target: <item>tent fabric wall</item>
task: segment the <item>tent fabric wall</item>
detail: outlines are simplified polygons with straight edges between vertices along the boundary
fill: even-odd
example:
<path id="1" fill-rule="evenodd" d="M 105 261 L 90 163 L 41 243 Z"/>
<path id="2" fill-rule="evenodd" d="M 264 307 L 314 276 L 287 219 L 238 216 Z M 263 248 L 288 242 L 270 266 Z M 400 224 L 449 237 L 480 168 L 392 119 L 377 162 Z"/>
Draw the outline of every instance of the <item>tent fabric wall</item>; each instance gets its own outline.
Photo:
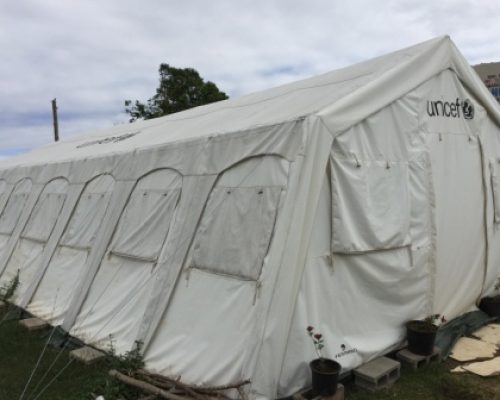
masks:
<path id="1" fill-rule="evenodd" d="M 498 243 L 500 131 L 500 112 L 497 104 L 447 36 L 442 37 L 354 66 L 237 99 L 215 103 L 157 119 L 119 126 L 36 150 L 28 154 L 0 161 L 0 204 L 8 232 L 0 249 L 1 279 L 7 279 L 15 265 L 30 264 L 20 259 L 26 246 L 24 231 L 42 232 L 52 226 L 24 290 L 16 299 L 19 305 L 91 344 L 106 349 L 111 335 L 120 353 L 129 350 L 141 340 L 147 367 L 165 374 L 181 374 L 188 382 L 214 384 L 250 378 L 248 393 L 253 399 L 286 396 L 308 383 L 307 363 L 314 355 L 304 330 L 307 325 L 317 326 L 327 338 L 325 353 L 341 362 L 344 369 L 351 369 L 400 345 L 405 320 L 440 311 L 451 318 L 474 308 L 478 298 L 492 292 L 495 279 L 500 273 Z M 67 198 L 55 223 L 37 219 L 37 202 L 47 183 L 59 177 L 68 181 Z M 32 183 L 25 204 L 18 213 L 9 200 L 23 179 Z"/>
<path id="2" fill-rule="evenodd" d="M 421 153 L 411 139 L 418 129 L 417 100 L 413 94 L 408 94 L 336 137 L 331 147 L 328 162 L 330 167 L 323 178 L 320 198 L 314 219 L 315 226 L 307 253 L 304 273 L 295 309 L 279 384 L 278 396 L 285 396 L 303 387 L 310 380 L 306 363 L 315 355 L 305 328 L 310 325 L 316 327 L 326 338 L 325 355 L 339 361 L 345 369 L 350 369 L 380 354 L 380 347 L 386 351 L 401 341 L 403 333 L 401 327 L 403 321 L 417 314 L 425 313 L 429 291 L 427 258 L 430 251 L 430 229 L 425 220 L 430 218 L 430 208 L 422 165 Z M 364 243 L 364 247 L 336 248 L 332 237 L 345 233 L 343 220 L 335 200 L 341 190 L 355 190 L 360 187 L 363 191 L 342 204 L 349 226 L 351 243 Z M 363 229 L 380 222 L 369 222 L 366 218 L 383 218 L 389 225 L 393 220 L 396 225 L 374 230 L 381 235 L 367 236 Z M 345 179 L 344 171 L 336 167 L 340 161 L 357 175 L 355 185 Z M 382 204 L 377 199 L 370 186 L 372 178 L 385 189 Z M 381 242 L 382 233 L 391 231 L 400 234 L 401 242 Z M 405 172 L 404 182 L 398 182 L 396 190 L 392 190 L 395 169 L 397 179 L 401 179 L 401 170 Z M 384 207 L 382 215 L 371 212 L 373 206 Z M 368 169 L 379 176 L 367 174 Z M 375 163 L 382 167 L 373 169 Z M 399 206 L 398 201 L 407 202 Z M 401 197 L 401 187 L 405 192 Z"/>
<path id="3" fill-rule="evenodd" d="M 14 231 L 25 208 L 26 203 L 32 188 L 32 181 L 28 179 L 25 179 L 17 183 L 13 191 L 8 198 L 8 199 L 0 216 L 0 252 L 4 251 L 10 238 Z"/>
<path id="4" fill-rule="evenodd" d="M 66 193 L 68 186 L 67 180 L 60 178 L 51 181 L 45 186 L 38 199 L 34 207 L 29 219 L 20 236 L 15 249 L 0 279 L 0 284 L 8 285 L 19 272 L 19 286 L 11 300 L 14 304 L 19 304 L 19 300 L 22 299 L 34 277 L 40 262 L 41 256 L 52 234 L 57 221 L 61 214 L 61 211 L 66 199 Z"/>
<path id="5" fill-rule="evenodd" d="M 180 195 L 182 184 L 182 177 L 175 171 L 161 168 L 139 179 L 124 209 L 110 244 L 70 333 L 92 345 L 106 349 L 111 345 L 110 339 L 116 352 L 123 353 L 133 348 L 142 319 L 137 317 L 143 315 L 149 299 L 149 295 L 155 276 L 157 261 L 170 227 Z"/>
<path id="6" fill-rule="evenodd" d="M 500 136 L 499 127 L 488 118 L 485 118 L 484 124 L 482 130 L 482 138 L 481 142 L 483 157 L 483 169 L 485 172 L 484 187 L 486 202 L 485 216 L 486 232 L 485 244 L 487 249 L 486 258 L 487 262 L 483 278 L 482 295 L 494 295 L 494 286 L 500 273 L 499 269 L 500 261 L 500 226 L 495 217 L 495 202 L 496 190 L 493 184 L 494 175 L 489 167 L 492 164 L 497 163 L 500 158 Z"/>
<path id="7" fill-rule="evenodd" d="M 482 129 L 485 117 L 485 110 L 467 89 L 463 87 L 455 74 L 445 70 L 437 78 L 421 86 L 419 95 L 426 99 L 435 99 L 442 95 L 445 99 L 469 99 L 475 109 L 473 119 L 457 118 L 442 118 L 430 117 L 428 112 L 421 112 L 420 129 L 425 138 L 431 165 L 432 183 L 435 195 L 436 248 L 434 301 L 433 310 L 451 319 L 466 311 L 472 310 L 480 297 L 483 280 L 486 248 L 484 210 L 483 165 L 481 143 L 484 133 Z"/>
<path id="8" fill-rule="evenodd" d="M 381 354 L 379 347 L 387 351 L 404 339 L 402 327 L 405 321 L 437 312 L 451 319 L 475 308 L 477 302 L 500 274 L 499 264 L 490 259 L 486 265 L 486 248 L 497 257 L 496 248 L 485 235 L 485 219 L 490 222 L 490 234 L 497 231 L 494 225 L 494 188 L 484 183 L 494 183 L 488 176 L 490 162 L 484 159 L 489 152 L 498 153 L 499 148 L 489 143 L 498 141 L 500 128 L 489 119 L 485 122 L 485 111 L 450 69 L 425 83 L 384 109 L 339 135 L 334 141 L 332 163 L 345 159 L 352 171 L 371 167 L 374 161 L 392 168 L 394 162 L 406 158 L 409 166 L 411 241 L 405 249 L 395 243 L 393 250 L 368 249 L 364 251 L 332 248 L 331 254 L 325 239 L 331 233 L 325 230 L 312 243 L 289 342 L 289 349 L 284 364 L 290 366 L 282 372 L 278 395 L 283 397 L 307 385 L 308 375 L 304 360 L 311 356 L 312 347 L 304 327 L 313 324 L 325 335 L 327 355 L 342 363 L 344 368 L 352 368 Z M 463 119 L 430 119 L 424 110 L 428 99 L 468 99 L 474 103 L 475 117 L 469 121 Z M 352 187 L 353 177 L 345 182 L 335 182 L 336 168 L 332 168 L 332 182 L 324 183 L 323 196 L 327 196 L 328 184 L 333 195 L 320 203 L 316 218 L 318 224 L 328 218 L 327 207 L 335 202 L 335 184 Z M 343 206 L 356 207 L 355 212 L 362 217 L 351 219 L 350 230 L 371 226 L 364 219 L 376 215 L 363 209 L 357 201 L 369 203 L 364 192 L 364 198 L 352 196 L 356 201 Z M 385 206 L 403 197 L 393 190 L 385 192 Z M 345 224 L 350 214 L 344 210 L 332 224 L 333 233 L 338 229 L 335 223 Z M 317 290 L 334 298 L 314 297 Z M 404 208 L 398 207 L 396 211 L 398 216 Z M 391 216 L 385 215 L 385 222 L 391 221 Z M 375 245 L 381 239 L 381 235 L 375 239 Z M 399 227 L 395 232 L 405 232 Z M 483 285 L 483 270 L 486 274 Z M 486 215 L 484 207 L 488 203 Z"/>
<path id="9" fill-rule="evenodd" d="M 85 185 L 73 185 L 69 184 L 65 193 L 65 200 L 56 222 L 52 229 L 51 235 L 45 244 L 39 260 L 38 265 L 32 276 L 31 282 L 25 282 L 26 287 L 23 296 L 17 296 L 17 303 L 19 307 L 26 308 L 44 275 L 56 247 L 69 219 L 73 212 L 84 186 Z M 66 178 L 55 178 L 49 182 L 56 181 L 66 182 Z M 45 220 L 38 220 L 37 223 L 44 224 Z"/>
<path id="10" fill-rule="evenodd" d="M 8 184 L 4 179 L 0 180 L 0 213 L 2 212 L 5 205 L 8 199 L 9 195 L 9 186 Z"/>
<path id="11" fill-rule="evenodd" d="M 399 162 L 408 166 L 406 182 L 398 184 L 398 190 L 384 190 L 384 208 L 384 223 L 410 221 L 409 231 L 399 226 L 393 232 L 410 234 L 409 242 L 393 243 L 391 250 L 381 241 L 388 226 L 377 229 L 370 246 L 349 248 L 328 246 L 329 231 L 324 231 L 312 239 L 285 360 L 277 396 L 286 396 L 306 385 L 309 379 L 304 360 L 311 357 L 312 346 L 304 328 L 309 325 L 317 327 L 327 338 L 326 354 L 349 369 L 389 351 L 404 339 L 402 327 L 405 321 L 434 313 L 440 313 L 451 319 L 473 309 L 482 292 L 483 271 L 487 268 L 486 281 L 491 288 L 494 278 L 500 274 L 498 263 L 486 263 L 486 250 L 483 178 L 491 183 L 483 164 L 482 149 L 496 147 L 486 145 L 491 141 L 490 134 L 497 140 L 500 129 L 489 120 L 490 131 L 484 130 L 486 112 L 449 69 L 423 84 L 382 110 L 344 132 L 334 140 L 331 162 L 331 181 L 324 182 L 322 196 L 316 215 L 317 224 L 338 212 L 332 223 L 333 234 L 344 234 L 343 225 L 349 223 L 350 234 L 373 226 L 365 219 L 378 216 L 371 210 L 373 194 L 368 186 L 372 174 L 377 174 L 377 186 L 387 187 L 384 176 Z M 474 119 L 430 119 L 426 112 L 427 99 L 468 99 L 473 103 L 475 114 Z M 364 192 L 346 197 L 352 201 L 343 203 L 336 190 L 357 190 L 359 175 Z M 409 186 L 409 207 L 396 204 L 407 198 L 398 191 Z M 354 234 L 350 243 L 367 243 L 366 232 L 362 231 L 357 239 Z M 337 168 L 339 161 L 347 164 L 351 175 L 345 180 L 345 172 Z M 351 208 L 356 217 L 349 219 L 350 210 L 336 210 L 335 199 L 338 207 Z M 358 171 L 366 168 L 371 170 L 369 175 Z M 373 169 L 374 163 L 387 168 Z M 318 290 L 325 295 L 320 297 L 314 295 Z M 406 217 L 400 214 L 407 209 Z"/>
<path id="12" fill-rule="evenodd" d="M 166 315 L 145 354 L 146 362 L 154 369 L 168 374 L 168 365 L 175 365 L 186 381 L 195 382 L 221 382 L 240 379 L 247 374 L 245 361 L 248 350 L 247 343 L 254 329 L 260 282 L 265 280 L 265 269 L 269 268 L 266 257 L 271 237 L 265 233 L 273 230 L 277 215 L 283 203 L 288 179 L 289 162 L 276 156 L 264 156 L 248 159 L 227 170 L 220 176 L 212 190 L 194 237 L 181 279 Z M 212 229 L 206 230 L 207 222 L 220 218 L 225 221 L 228 231 L 223 230 L 219 224 L 214 224 Z M 203 251 L 208 243 L 218 249 L 218 253 Z M 189 354 L 173 351 L 179 347 L 190 349 Z M 248 256 L 251 264 L 239 263 L 238 259 Z M 192 326 L 191 334 L 186 336 L 185 326 Z M 268 242 L 255 248 L 251 243 L 260 243 L 264 240 Z M 233 198 L 234 194 L 239 194 L 236 206 Z M 250 211 L 251 218 L 241 217 Z M 218 360 L 217 366 L 212 363 L 215 356 Z M 210 267 L 211 260 L 219 269 Z M 248 243 L 240 243 L 243 237 Z M 207 327 L 203 329 L 195 329 L 199 326 Z M 270 197 L 266 198 L 266 190 Z M 218 323 L 210 323 L 211 319 Z"/>
<path id="13" fill-rule="evenodd" d="M 96 238 L 99 228 L 107 209 L 114 184 L 114 179 L 109 175 L 101 175 L 89 183 L 81 195 L 50 262 L 32 300 L 28 306 L 29 311 L 55 325 L 61 324 L 73 296 L 77 283 L 86 272 L 88 257 Z"/>
<path id="14" fill-rule="evenodd" d="M 16 245 L 22 230 L 26 223 L 44 185 L 38 184 L 34 185 L 32 180 L 26 177 L 18 180 L 10 194 L 6 204 L 0 216 L 0 275 L 3 273 Z"/>

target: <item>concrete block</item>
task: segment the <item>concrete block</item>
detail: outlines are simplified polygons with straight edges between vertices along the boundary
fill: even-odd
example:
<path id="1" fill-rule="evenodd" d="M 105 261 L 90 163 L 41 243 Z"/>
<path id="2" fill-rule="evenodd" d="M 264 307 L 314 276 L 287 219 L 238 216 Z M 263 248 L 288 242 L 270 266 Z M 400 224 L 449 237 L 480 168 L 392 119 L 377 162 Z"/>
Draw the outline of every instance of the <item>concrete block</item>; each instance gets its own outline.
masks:
<path id="1" fill-rule="evenodd" d="M 440 361 L 441 355 L 440 349 L 438 347 L 434 347 L 434 351 L 431 355 L 427 356 L 418 355 L 413 353 L 407 349 L 400 350 L 396 355 L 396 358 L 402 362 L 407 364 L 411 366 L 415 370 L 419 368 L 423 367 L 434 361 Z"/>
<path id="2" fill-rule="evenodd" d="M 372 391 L 377 391 L 388 387 L 395 383 L 399 379 L 401 366 L 400 362 L 391 359 L 386 357 L 380 357 L 355 369 L 353 372 L 355 377 L 355 384 L 360 387 Z"/>
<path id="3" fill-rule="evenodd" d="M 70 357 L 78 361 L 82 362 L 86 364 L 90 364 L 104 357 L 106 354 L 91 347 L 86 346 L 81 348 L 74 350 L 70 352 Z"/>
<path id="4" fill-rule="evenodd" d="M 26 318 L 28 319 L 23 319 L 19 321 L 19 324 L 24 327 L 30 331 L 35 331 L 44 329 L 49 326 L 47 322 L 37 318 Z"/>
<path id="5" fill-rule="evenodd" d="M 296 394 L 292 396 L 293 400 L 344 400 L 345 396 L 345 392 L 344 387 L 341 383 L 337 383 L 337 389 L 335 395 L 323 397 L 319 396 L 314 396 L 312 391 L 310 388 Z"/>

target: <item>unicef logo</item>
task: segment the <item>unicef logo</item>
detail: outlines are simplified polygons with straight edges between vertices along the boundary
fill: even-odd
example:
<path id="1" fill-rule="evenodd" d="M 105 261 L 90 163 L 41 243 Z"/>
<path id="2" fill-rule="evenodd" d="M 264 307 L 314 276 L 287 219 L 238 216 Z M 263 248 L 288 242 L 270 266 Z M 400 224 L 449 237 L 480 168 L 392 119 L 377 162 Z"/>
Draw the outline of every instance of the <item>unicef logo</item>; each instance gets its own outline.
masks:
<path id="1" fill-rule="evenodd" d="M 427 101 L 427 114 L 431 117 L 461 118 L 462 117 L 467 120 L 472 120 L 474 117 L 474 106 L 471 100 L 467 99 L 462 100 L 458 98 L 454 101 L 449 101 L 439 100 Z"/>
<path id="2" fill-rule="evenodd" d="M 473 104 L 469 99 L 465 99 L 462 103 L 462 108 L 463 114 L 465 119 L 473 119 L 474 117 L 474 108 Z"/>

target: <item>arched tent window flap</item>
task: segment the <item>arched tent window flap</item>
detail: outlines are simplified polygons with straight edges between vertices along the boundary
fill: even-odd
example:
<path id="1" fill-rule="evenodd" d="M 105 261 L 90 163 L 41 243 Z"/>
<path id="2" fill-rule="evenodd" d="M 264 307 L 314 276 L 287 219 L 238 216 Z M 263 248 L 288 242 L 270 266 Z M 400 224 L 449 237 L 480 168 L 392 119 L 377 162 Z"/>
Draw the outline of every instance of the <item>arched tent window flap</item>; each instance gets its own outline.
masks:
<path id="1" fill-rule="evenodd" d="M 220 177 L 210 195 L 195 236 L 188 261 L 188 267 L 247 281 L 258 281 L 260 276 L 273 234 L 282 191 L 286 186 L 289 163 L 277 156 L 262 156 L 246 160 L 225 171 Z"/>
<path id="2" fill-rule="evenodd" d="M 71 334 L 81 338 L 98 347 L 102 346 L 112 334 L 116 351 L 120 354 L 130 350 L 134 344 L 142 319 L 133 317 L 144 314 L 150 300 L 151 289 L 155 283 L 155 267 L 168 236 L 173 218 L 181 195 L 182 177 L 177 171 L 170 169 L 158 169 L 140 178 L 131 193 L 121 215 L 108 248 L 107 256 L 103 258 L 85 299 L 70 329 Z"/>
<path id="3" fill-rule="evenodd" d="M 26 239 L 43 244 L 47 242 L 54 228 L 62 209 L 66 199 L 67 191 L 69 184 L 67 180 L 63 178 L 58 178 L 47 183 L 39 197 L 31 215 L 21 235 L 21 239 Z"/>
<path id="4" fill-rule="evenodd" d="M 97 234 L 97 232 L 106 212 L 115 181 L 111 175 L 105 174 L 95 178 L 87 184 L 80 198 L 62 237 L 60 242 L 60 246 L 88 251 L 92 246 Z"/>
<path id="5" fill-rule="evenodd" d="M 114 178 L 107 173 L 96 177 L 87 183 L 80 196 L 65 227 L 56 249 L 34 294 L 28 307 L 29 311 L 38 317 L 46 320 L 55 325 L 62 323 L 67 310 L 71 303 L 78 284 L 85 276 L 88 270 L 89 254 L 90 249 L 97 244 L 96 238 L 109 205 L 115 184 Z"/>
<path id="6" fill-rule="evenodd" d="M 1 279 L 2 283 L 9 282 L 14 278 L 19 270 L 19 286 L 12 300 L 17 304 L 31 285 L 42 257 L 43 252 L 57 221 L 66 198 L 66 193 L 68 186 L 67 180 L 62 178 L 58 178 L 47 183 L 41 192 L 34 206 L 17 243 L 12 255 L 9 260 Z"/>
<path id="7" fill-rule="evenodd" d="M 150 263 L 156 263 L 168 232 L 173 214 L 179 199 L 182 183 L 182 175 L 170 169 L 161 169 L 148 174 L 139 180 L 130 197 L 119 222 L 109 249 L 109 255 Z"/>
<path id="8" fill-rule="evenodd" d="M 410 230 L 409 165 L 407 161 L 369 160 L 359 160 L 359 164 L 353 163 L 351 159 L 345 159 L 340 156 L 331 157 L 332 203 L 332 253 L 338 253 L 351 254 L 405 247 L 411 245 Z"/>
<path id="9" fill-rule="evenodd" d="M 25 178 L 17 183 L 6 204 L 5 207 L 0 216 L 0 236 L 10 236 L 14 230 L 23 211 L 32 188 L 32 182 L 30 178 Z"/>

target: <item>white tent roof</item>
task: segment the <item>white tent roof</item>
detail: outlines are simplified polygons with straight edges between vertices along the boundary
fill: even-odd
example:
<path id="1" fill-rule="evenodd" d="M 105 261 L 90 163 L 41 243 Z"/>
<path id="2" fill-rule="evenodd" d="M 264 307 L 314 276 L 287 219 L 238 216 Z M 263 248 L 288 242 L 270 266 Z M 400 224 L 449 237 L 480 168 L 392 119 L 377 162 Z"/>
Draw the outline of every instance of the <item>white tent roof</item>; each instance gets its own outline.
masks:
<path id="1" fill-rule="evenodd" d="M 194 140 L 205 137 L 228 134 L 299 119 L 309 115 L 319 115 L 331 133 L 339 133 L 395 100 L 431 77 L 446 69 L 453 69 L 464 83 L 477 97 L 494 119 L 500 124 L 500 112 L 496 103 L 475 73 L 448 37 L 444 36 L 352 66 L 307 79 L 241 97 L 210 104 L 155 119 L 120 125 L 91 134 L 49 145 L 19 156 L 3 160 L 0 164 L 0 168 L 53 163 L 98 157 L 112 153 L 119 153 L 154 147 L 158 148 L 175 142 Z M 129 134 L 136 134 L 124 140 L 110 142 L 100 146 L 78 146 L 103 139 L 120 137 Z"/>

